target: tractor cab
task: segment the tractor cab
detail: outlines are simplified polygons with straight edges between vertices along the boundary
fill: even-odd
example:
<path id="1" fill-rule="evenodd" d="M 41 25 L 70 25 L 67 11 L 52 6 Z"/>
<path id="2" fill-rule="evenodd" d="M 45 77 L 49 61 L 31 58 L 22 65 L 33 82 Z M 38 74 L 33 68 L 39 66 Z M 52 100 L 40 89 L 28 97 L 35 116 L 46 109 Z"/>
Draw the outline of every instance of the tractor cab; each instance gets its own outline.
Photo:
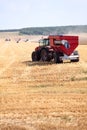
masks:
<path id="1" fill-rule="evenodd" d="M 49 39 L 45 38 L 46 39 L 40 39 L 39 42 L 39 46 L 49 46 Z"/>

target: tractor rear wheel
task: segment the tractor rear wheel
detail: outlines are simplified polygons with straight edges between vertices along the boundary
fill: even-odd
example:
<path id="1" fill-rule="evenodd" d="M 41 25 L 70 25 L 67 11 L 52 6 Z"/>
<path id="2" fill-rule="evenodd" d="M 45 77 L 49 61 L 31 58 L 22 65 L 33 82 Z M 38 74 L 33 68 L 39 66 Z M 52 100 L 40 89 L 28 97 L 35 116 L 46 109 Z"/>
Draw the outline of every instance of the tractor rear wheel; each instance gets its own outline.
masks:
<path id="1" fill-rule="evenodd" d="M 54 62 L 55 63 L 63 63 L 62 59 L 61 61 L 60 58 L 60 53 L 54 52 L 53 56 Z"/>
<path id="2" fill-rule="evenodd" d="M 44 49 L 41 50 L 41 60 L 44 61 L 49 61 L 48 54 L 49 54 L 48 50 L 44 48 Z"/>
<path id="3" fill-rule="evenodd" d="M 56 53 L 53 54 L 54 63 L 58 63 L 58 57 Z"/>

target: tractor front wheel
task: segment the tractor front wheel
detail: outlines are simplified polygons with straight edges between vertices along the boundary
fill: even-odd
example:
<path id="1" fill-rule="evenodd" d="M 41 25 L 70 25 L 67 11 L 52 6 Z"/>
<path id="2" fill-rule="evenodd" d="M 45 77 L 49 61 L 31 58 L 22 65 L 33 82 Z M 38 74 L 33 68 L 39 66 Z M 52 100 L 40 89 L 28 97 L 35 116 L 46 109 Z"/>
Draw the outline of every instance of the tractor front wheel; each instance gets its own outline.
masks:
<path id="1" fill-rule="evenodd" d="M 37 52 L 33 51 L 35 52 L 32 52 L 32 61 L 39 61 L 40 60 L 40 56 L 39 52 L 35 51 Z"/>
<path id="2" fill-rule="evenodd" d="M 35 50 L 33 53 L 32 51 L 32 61 L 37 61 L 37 58 Z"/>

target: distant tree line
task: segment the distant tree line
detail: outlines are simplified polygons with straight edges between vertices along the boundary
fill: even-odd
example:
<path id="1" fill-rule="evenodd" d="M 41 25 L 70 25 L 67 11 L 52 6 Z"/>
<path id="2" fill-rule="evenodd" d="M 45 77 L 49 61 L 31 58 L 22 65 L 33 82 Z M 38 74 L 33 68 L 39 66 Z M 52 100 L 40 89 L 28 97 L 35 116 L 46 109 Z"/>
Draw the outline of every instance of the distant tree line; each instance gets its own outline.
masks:
<path id="1" fill-rule="evenodd" d="M 52 34 L 56 35 L 60 34 L 73 33 L 87 33 L 87 25 L 77 25 L 73 26 L 62 26 L 48 27 L 34 27 L 26 28 L 18 29 L 4 30 L 0 30 L 0 32 L 17 32 L 15 31 L 19 32 L 20 35 L 24 34 L 31 35 L 54 35 Z"/>
<path id="2" fill-rule="evenodd" d="M 5 30 L 0 30 L 0 32 L 19 32 L 21 30 L 17 29 L 9 29 Z"/>
<path id="3" fill-rule="evenodd" d="M 20 34 L 36 35 L 52 35 L 52 34 L 56 35 L 60 34 L 73 33 L 87 33 L 87 25 L 77 25 L 79 26 L 75 25 L 77 26 L 63 26 L 49 27 L 38 27 L 24 28 L 20 30 Z"/>

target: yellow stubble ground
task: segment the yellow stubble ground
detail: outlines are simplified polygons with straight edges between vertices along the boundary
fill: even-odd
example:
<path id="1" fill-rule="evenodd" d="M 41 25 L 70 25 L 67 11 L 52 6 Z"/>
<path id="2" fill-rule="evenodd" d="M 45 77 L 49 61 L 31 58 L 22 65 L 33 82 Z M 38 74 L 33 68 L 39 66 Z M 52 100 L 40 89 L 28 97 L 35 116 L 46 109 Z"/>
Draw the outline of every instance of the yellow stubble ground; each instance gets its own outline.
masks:
<path id="1" fill-rule="evenodd" d="M 39 62 L 35 62 L 35 63 L 31 61 L 31 54 L 37 44 L 29 41 L 25 43 L 24 41 L 19 41 L 21 42 L 17 44 L 12 38 L 12 41 L 8 42 L 4 41 L 3 37 L 0 42 L 0 130 L 86 130 L 87 128 L 87 55 L 87 45 L 81 45 L 76 49 L 79 51 L 80 57 L 80 62 L 76 63 L 64 62 L 63 64 L 45 63 Z"/>

